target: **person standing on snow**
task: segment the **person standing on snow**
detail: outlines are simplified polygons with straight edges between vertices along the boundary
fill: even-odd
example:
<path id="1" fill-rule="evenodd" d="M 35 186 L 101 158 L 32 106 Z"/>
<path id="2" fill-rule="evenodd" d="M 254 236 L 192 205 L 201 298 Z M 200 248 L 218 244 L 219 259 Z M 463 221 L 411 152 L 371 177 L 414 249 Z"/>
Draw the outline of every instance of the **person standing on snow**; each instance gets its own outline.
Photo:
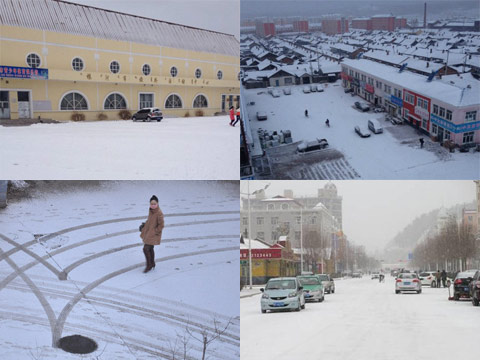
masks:
<path id="1" fill-rule="evenodd" d="M 441 287 L 441 274 L 439 270 L 438 269 L 435 275 L 436 279 L 436 287 L 439 288 Z"/>
<path id="2" fill-rule="evenodd" d="M 447 278 L 447 274 L 445 270 L 442 270 L 441 275 L 442 282 L 444 289 L 446 286 Z"/>
<path id="3" fill-rule="evenodd" d="M 140 236 L 142 239 L 144 244 L 143 251 L 145 255 L 146 261 L 146 266 L 144 273 L 148 272 L 155 267 L 155 262 L 154 245 L 160 245 L 162 235 L 162 231 L 164 227 L 164 216 L 158 205 L 158 199 L 154 194 L 150 200 L 150 205 L 148 217 L 146 222 L 142 224 L 139 228 L 141 232 Z"/>
<path id="4" fill-rule="evenodd" d="M 233 105 L 232 107 L 231 105 L 229 113 L 230 115 L 230 124 L 232 127 L 235 120 L 235 113 Z"/>

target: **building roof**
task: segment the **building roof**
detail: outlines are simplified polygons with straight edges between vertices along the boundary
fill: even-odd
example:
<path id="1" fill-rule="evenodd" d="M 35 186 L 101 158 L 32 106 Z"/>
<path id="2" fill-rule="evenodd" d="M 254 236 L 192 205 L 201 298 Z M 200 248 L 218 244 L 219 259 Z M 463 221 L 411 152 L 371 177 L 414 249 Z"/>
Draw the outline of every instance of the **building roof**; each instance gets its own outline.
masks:
<path id="1" fill-rule="evenodd" d="M 479 105 L 480 103 L 478 96 L 480 89 L 480 82 L 473 83 L 468 87 L 463 87 L 456 84 L 445 83 L 440 80 L 434 79 L 430 82 L 427 82 L 427 78 L 423 75 L 419 75 L 406 71 L 401 72 L 396 68 L 365 59 L 355 60 L 348 59 L 343 61 L 344 64 L 360 71 L 363 71 L 398 85 L 404 88 L 458 107 L 463 106 Z"/>
<path id="2" fill-rule="evenodd" d="M 243 238 L 243 243 L 240 243 L 240 249 L 249 249 L 249 242 L 251 242 L 250 247 L 251 245 L 251 249 L 267 249 L 271 248 L 271 246 L 262 241 L 257 239 L 253 240 L 251 240 L 247 238 Z"/>
<path id="3" fill-rule="evenodd" d="M 233 56 L 239 56 L 239 44 L 233 35 L 181 25 L 153 19 L 58 0 L 0 0 L 0 24 L 4 25 L 24 27 L 83 36 L 95 37 L 120 41 L 128 41 L 153 45 L 197 51 L 223 54 Z"/>

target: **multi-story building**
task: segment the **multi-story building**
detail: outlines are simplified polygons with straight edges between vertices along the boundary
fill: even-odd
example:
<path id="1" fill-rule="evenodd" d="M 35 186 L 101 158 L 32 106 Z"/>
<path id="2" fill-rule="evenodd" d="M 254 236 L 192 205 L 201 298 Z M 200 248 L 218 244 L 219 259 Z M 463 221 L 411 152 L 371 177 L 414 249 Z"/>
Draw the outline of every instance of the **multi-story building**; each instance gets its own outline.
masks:
<path id="1" fill-rule="evenodd" d="M 372 30 L 381 30 L 394 31 L 395 27 L 395 17 L 390 15 L 376 15 L 371 17 L 372 26 Z"/>
<path id="2" fill-rule="evenodd" d="M 101 118 L 118 119 L 119 110 L 126 109 L 134 111 L 144 107 L 160 107 L 166 116 L 192 116 L 200 112 L 208 116 L 228 109 L 229 101 L 239 94 L 239 45 L 234 36 L 220 33 L 58 0 L 29 1 L 25 11 L 26 2 L 22 0 L 0 1 L 0 118 L 50 118 L 58 120 L 70 120 L 73 113 L 83 113 L 87 121 Z"/>
<path id="3" fill-rule="evenodd" d="M 480 143 L 480 101 L 478 95 L 480 91 L 480 86 L 477 81 L 472 81 L 453 83 L 444 81 L 415 74 L 368 60 L 362 59 L 358 60 L 344 60 L 341 75 L 344 87 L 353 88 L 355 93 L 375 105 L 384 107 L 391 114 L 398 117 L 440 141 L 450 140 L 454 143 L 460 145 L 471 145 Z"/>
<path id="4" fill-rule="evenodd" d="M 372 30 L 372 20 L 369 18 L 353 18 L 351 22 L 351 28 L 356 29 Z"/>
<path id="5" fill-rule="evenodd" d="M 262 22 L 260 21 L 256 23 L 256 35 L 260 37 L 275 36 L 276 34 L 276 25 L 272 22 Z"/>
<path id="6" fill-rule="evenodd" d="M 295 20 L 293 23 L 293 30 L 296 32 L 303 32 L 308 33 L 309 31 L 309 24 L 307 20 Z"/>
<path id="7" fill-rule="evenodd" d="M 334 234 L 338 232 L 339 228 L 338 221 L 327 208 L 318 198 L 304 198 L 294 199 L 290 197 L 282 196 L 278 196 L 271 198 L 265 198 L 261 195 L 253 199 L 250 199 L 251 232 L 252 238 L 260 239 L 269 244 L 275 244 L 278 240 L 280 236 L 288 236 L 291 241 L 293 248 L 299 248 L 302 231 L 317 231 L 329 244 L 331 249 L 331 242 Z M 242 199 L 243 205 L 241 212 L 241 232 L 248 235 L 248 220 L 249 216 L 248 207 L 248 199 Z M 329 195 L 325 197 L 333 200 L 333 196 Z M 312 199 L 316 199 L 316 203 L 312 206 Z"/>
<path id="8" fill-rule="evenodd" d="M 342 34 L 348 32 L 349 30 L 348 20 L 344 18 L 340 19 L 323 19 L 322 22 L 322 31 L 328 35 Z"/>

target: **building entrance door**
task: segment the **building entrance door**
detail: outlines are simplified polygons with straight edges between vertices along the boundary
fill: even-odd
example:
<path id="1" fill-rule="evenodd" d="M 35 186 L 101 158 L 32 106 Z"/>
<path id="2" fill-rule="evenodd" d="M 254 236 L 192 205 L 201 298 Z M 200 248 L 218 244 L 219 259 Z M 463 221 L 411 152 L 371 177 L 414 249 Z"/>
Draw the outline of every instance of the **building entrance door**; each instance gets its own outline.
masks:
<path id="1" fill-rule="evenodd" d="M 30 93 L 27 91 L 18 91 L 17 95 L 18 101 L 18 110 L 19 118 L 21 119 L 30 118 Z"/>
<path id="2" fill-rule="evenodd" d="M 10 111 L 9 96 L 9 92 L 7 91 L 0 91 L 0 119 L 9 119 L 10 117 Z"/>

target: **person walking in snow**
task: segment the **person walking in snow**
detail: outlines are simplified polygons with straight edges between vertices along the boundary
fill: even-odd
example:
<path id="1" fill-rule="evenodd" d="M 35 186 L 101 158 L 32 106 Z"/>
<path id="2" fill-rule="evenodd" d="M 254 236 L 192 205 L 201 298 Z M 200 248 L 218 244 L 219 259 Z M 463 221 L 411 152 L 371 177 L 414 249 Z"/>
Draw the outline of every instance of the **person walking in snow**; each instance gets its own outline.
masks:
<path id="1" fill-rule="evenodd" d="M 160 245 L 164 226 L 164 216 L 158 205 L 158 199 L 154 194 L 150 199 L 150 206 L 147 221 L 140 226 L 140 237 L 142 238 L 144 245 L 143 250 L 146 260 L 146 266 L 144 273 L 148 272 L 155 267 L 155 262 L 154 245 Z"/>
<path id="2" fill-rule="evenodd" d="M 446 286 L 447 278 L 447 274 L 445 270 L 443 269 L 441 273 L 441 276 L 442 282 L 444 289 Z"/>
<path id="3" fill-rule="evenodd" d="M 328 117 L 325 122 L 326 126 L 329 127 L 330 127 L 330 123 Z"/>
<path id="4" fill-rule="evenodd" d="M 305 109 L 305 117 L 308 117 L 308 111 L 309 110 Z"/>
<path id="5" fill-rule="evenodd" d="M 232 107 L 231 105 L 229 113 L 230 117 L 230 124 L 232 127 L 235 120 L 235 113 L 233 105 Z"/>
<path id="6" fill-rule="evenodd" d="M 436 279 L 436 287 L 439 288 L 441 287 L 441 274 L 439 270 L 438 269 L 435 275 Z"/>
<path id="7" fill-rule="evenodd" d="M 236 113 L 236 119 L 234 123 L 233 124 L 234 127 L 240 120 L 240 108 L 237 108 Z"/>
<path id="8" fill-rule="evenodd" d="M 424 139 L 422 138 L 419 139 L 420 145 L 420 147 L 423 148 L 424 144 Z"/>

